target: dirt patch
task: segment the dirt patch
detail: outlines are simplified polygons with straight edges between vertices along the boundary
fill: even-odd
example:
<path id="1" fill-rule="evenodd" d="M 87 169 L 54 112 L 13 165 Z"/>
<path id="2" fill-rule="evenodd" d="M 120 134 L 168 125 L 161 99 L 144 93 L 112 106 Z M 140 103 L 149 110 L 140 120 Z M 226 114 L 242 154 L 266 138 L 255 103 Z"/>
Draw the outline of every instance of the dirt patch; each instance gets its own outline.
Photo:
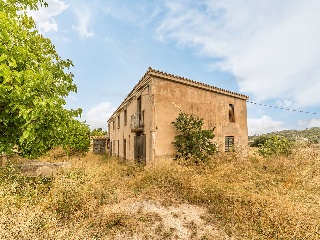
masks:
<path id="1" fill-rule="evenodd" d="M 176 204 L 168 206 L 162 206 L 159 202 L 148 200 L 127 200 L 115 205 L 108 206 L 105 210 L 106 215 L 111 213 L 115 214 L 124 213 L 134 217 L 144 216 L 151 213 L 154 217 L 152 222 L 149 222 L 145 228 L 148 228 L 148 231 L 140 232 L 136 232 L 129 237 L 122 232 L 116 235 L 114 239 L 123 239 L 124 237 L 127 239 L 145 239 L 151 237 L 154 239 L 215 239 L 219 240 L 226 239 L 232 239 L 225 232 L 220 230 L 216 227 L 204 220 L 204 216 L 208 213 L 205 208 L 189 204 Z M 148 236 L 143 235 L 148 232 Z"/>

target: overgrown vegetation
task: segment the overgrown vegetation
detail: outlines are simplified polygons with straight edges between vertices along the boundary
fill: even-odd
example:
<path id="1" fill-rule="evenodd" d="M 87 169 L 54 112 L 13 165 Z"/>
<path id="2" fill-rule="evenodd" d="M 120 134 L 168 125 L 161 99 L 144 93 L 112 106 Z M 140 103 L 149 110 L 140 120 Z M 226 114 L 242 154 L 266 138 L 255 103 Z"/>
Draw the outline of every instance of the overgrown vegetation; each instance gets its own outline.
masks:
<path id="1" fill-rule="evenodd" d="M 290 140 L 297 141 L 306 141 L 310 144 L 316 144 L 320 143 L 320 127 L 311 127 L 313 128 L 309 128 L 302 130 L 284 130 L 256 136 L 249 136 L 249 142 L 251 142 L 250 146 L 254 147 L 258 147 L 258 144 L 271 137 L 276 135 L 281 137 L 285 137 Z"/>
<path id="2" fill-rule="evenodd" d="M 199 166 L 182 166 L 173 161 L 144 169 L 122 163 L 106 156 L 89 155 L 79 161 L 72 161 L 72 168 L 52 177 L 27 177 L 20 173 L 17 165 L 9 165 L 0 171 L 0 239 L 121 239 L 137 237 L 141 239 L 161 238 L 174 239 L 177 230 L 173 228 L 164 228 L 164 221 L 160 215 L 148 213 L 138 209 L 134 214 L 129 210 L 120 210 L 120 206 L 136 206 L 145 201 L 155 201 L 165 208 L 184 203 L 205 207 L 207 211 L 200 216 L 207 226 L 214 226 L 236 239 L 318 239 L 320 235 L 320 213 L 319 209 L 320 193 L 320 165 L 319 148 L 308 147 L 295 150 L 289 157 L 281 156 L 271 159 L 254 155 L 246 159 L 235 159 L 229 155 L 223 156 L 215 155 L 213 160 Z M 191 222 L 188 228 L 196 239 L 218 239 L 207 233 L 200 233 Z"/>
<path id="3" fill-rule="evenodd" d="M 274 136 L 267 138 L 258 145 L 258 152 L 261 156 L 268 157 L 280 156 L 283 155 L 288 157 L 293 151 L 294 146 L 294 142 L 284 137 Z"/>
<path id="4" fill-rule="evenodd" d="M 217 146 L 211 141 L 214 137 L 213 129 L 211 130 L 206 130 L 202 129 L 203 124 L 203 120 L 193 115 L 188 114 L 183 112 L 180 112 L 176 120 L 172 123 L 180 133 L 174 137 L 174 141 L 173 144 L 176 148 L 177 153 L 176 155 L 176 159 L 183 159 L 195 163 L 208 161 L 213 154 L 217 152 Z"/>
<path id="5" fill-rule="evenodd" d="M 267 140 L 271 138 L 273 135 L 271 136 L 264 134 L 263 135 L 255 136 L 251 138 L 251 141 L 250 146 L 253 147 L 259 147 L 259 146 L 264 144 Z M 250 142 L 250 137 L 249 140 Z"/>

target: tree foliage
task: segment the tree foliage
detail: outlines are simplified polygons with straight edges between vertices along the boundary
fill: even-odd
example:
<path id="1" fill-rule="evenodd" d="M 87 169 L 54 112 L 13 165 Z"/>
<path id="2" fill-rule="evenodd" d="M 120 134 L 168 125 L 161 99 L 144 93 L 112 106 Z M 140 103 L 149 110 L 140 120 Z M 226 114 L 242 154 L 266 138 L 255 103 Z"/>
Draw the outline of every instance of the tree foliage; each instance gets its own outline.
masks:
<path id="1" fill-rule="evenodd" d="M 271 136 L 273 137 L 268 138 L 264 143 L 259 145 L 258 151 L 259 155 L 264 156 L 270 157 L 275 156 L 282 156 L 280 155 L 288 156 L 291 154 L 294 146 L 294 142 L 288 139 L 288 138 L 276 136 Z"/>
<path id="2" fill-rule="evenodd" d="M 181 133 L 174 137 L 173 145 L 175 146 L 177 151 L 176 158 L 181 158 L 186 160 L 190 160 L 195 163 L 208 160 L 210 156 L 217 152 L 217 146 L 211 141 L 214 137 L 213 129 L 211 130 L 202 130 L 203 120 L 193 115 L 189 115 L 186 113 L 180 112 L 176 120 L 172 123 L 175 127 L 175 128 Z"/>
<path id="3" fill-rule="evenodd" d="M 263 134 L 265 135 L 256 136 L 253 141 L 250 145 L 250 147 L 259 147 L 259 146 L 264 144 L 266 141 L 267 140 L 271 138 L 272 137 L 267 135 Z"/>
<path id="4" fill-rule="evenodd" d="M 62 146 L 67 153 L 68 155 L 81 154 L 87 152 L 88 152 L 90 145 L 90 131 L 89 126 L 85 124 L 73 119 L 73 120 L 67 122 L 66 130 L 67 132 L 65 133 L 66 137 L 62 142 Z"/>
<path id="5" fill-rule="evenodd" d="M 42 5 L 46 5 L 43 0 L 0 0 L 0 135 L 0 152 L 9 153 L 15 145 L 23 155 L 29 157 L 37 157 L 53 147 L 59 145 L 67 145 L 64 141 L 68 139 L 69 129 L 69 121 L 73 127 L 82 129 L 77 131 L 81 132 L 85 128 L 83 124 L 75 122 L 74 117 L 81 115 L 81 109 L 73 110 L 69 110 L 65 109 L 65 99 L 70 92 L 76 92 L 77 88 L 73 81 L 73 75 L 69 70 L 73 65 L 70 59 L 63 60 L 57 53 L 54 46 L 49 39 L 42 36 L 36 29 L 36 25 L 32 18 L 25 13 L 27 9 L 35 10 Z"/>
<path id="6" fill-rule="evenodd" d="M 90 133 L 90 136 L 100 136 L 107 135 L 107 131 L 106 131 L 101 128 L 97 128 L 93 129 Z"/>

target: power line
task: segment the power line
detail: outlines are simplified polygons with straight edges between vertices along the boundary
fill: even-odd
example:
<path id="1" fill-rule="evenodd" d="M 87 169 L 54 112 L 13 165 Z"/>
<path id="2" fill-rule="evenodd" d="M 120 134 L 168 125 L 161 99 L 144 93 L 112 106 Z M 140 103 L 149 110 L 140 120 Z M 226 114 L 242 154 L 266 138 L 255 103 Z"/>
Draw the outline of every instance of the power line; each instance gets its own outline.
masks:
<path id="1" fill-rule="evenodd" d="M 277 109 L 288 111 L 303 113 L 307 114 L 320 115 L 320 113 L 314 112 L 312 112 L 300 110 L 291 109 L 282 107 L 278 107 L 270 105 L 258 103 L 247 100 L 247 102 L 252 104 L 266 107 Z"/>

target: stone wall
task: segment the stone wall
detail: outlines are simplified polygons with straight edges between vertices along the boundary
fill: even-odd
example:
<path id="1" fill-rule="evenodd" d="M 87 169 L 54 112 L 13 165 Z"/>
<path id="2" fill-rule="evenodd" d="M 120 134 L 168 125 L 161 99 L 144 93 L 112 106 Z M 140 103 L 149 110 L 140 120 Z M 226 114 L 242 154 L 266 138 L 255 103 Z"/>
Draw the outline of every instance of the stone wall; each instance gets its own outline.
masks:
<path id="1" fill-rule="evenodd" d="M 107 153 L 107 145 L 108 137 L 105 135 L 101 136 L 91 136 L 91 151 L 96 154 L 102 154 Z"/>

